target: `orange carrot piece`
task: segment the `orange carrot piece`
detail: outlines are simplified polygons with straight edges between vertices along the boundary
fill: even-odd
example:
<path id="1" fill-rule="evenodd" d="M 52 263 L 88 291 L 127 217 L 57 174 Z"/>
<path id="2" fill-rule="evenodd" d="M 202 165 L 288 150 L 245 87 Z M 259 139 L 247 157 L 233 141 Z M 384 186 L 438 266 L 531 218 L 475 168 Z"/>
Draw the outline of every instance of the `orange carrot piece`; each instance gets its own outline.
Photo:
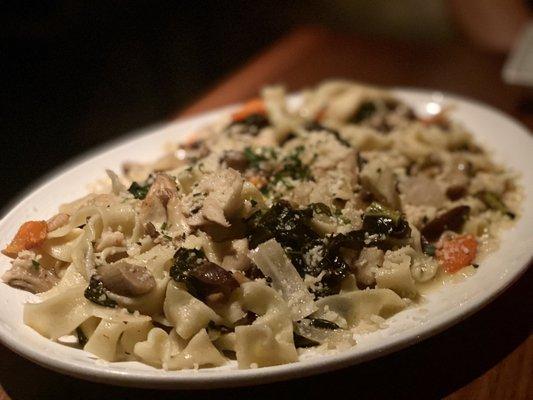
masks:
<path id="1" fill-rule="evenodd" d="M 478 244 L 476 238 L 470 234 L 455 237 L 444 241 L 441 246 L 436 252 L 437 259 L 447 273 L 454 273 L 467 266 L 472 264 L 476 256 Z"/>
<path id="2" fill-rule="evenodd" d="M 31 249 L 40 246 L 44 241 L 48 232 L 46 221 L 27 221 L 21 225 L 11 242 L 2 252 L 4 254 L 11 257 L 15 257 L 21 251 Z"/>
<path id="3" fill-rule="evenodd" d="M 232 114 L 232 120 L 235 122 L 241 121 L 254 114 L 259 114 L 264 115 L 266 112 L 266 108 L 264 103 L 261 98 L 256 98 L 249 101 L 243 105 L 241 109 L 236 112 Z"/>

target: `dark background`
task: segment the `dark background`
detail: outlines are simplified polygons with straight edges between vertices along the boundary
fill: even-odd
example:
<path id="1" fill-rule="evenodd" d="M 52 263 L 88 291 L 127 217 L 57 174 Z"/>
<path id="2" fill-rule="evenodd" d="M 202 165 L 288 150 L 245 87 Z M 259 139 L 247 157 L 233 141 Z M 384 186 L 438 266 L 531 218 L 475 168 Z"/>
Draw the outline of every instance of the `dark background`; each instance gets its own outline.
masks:
<path id="1" fill-rule="evenodd" d="M 2 154 L 0 161 L 1 178 L 0 207 L 4 207 L 19 193 L 50 170 L 86 150 L 129 131 L 170 117 L 260 50 L 296 26 L 303 24 L 322 24 L 334 29 L 358 32 L 368 35 L 392 35 L 411 40 L 449 40 L 453 37 L 442 1 L 405 0 L 390 2 L 385 0 L 337 1 L 220 1 L 216 2 L 188 1 L 127 1 L 119 0 L 97 1 L 66 0 L 53 2 L 4 2 L 0 7 L 1 68 L 2 74 L 1 138 Z"/>

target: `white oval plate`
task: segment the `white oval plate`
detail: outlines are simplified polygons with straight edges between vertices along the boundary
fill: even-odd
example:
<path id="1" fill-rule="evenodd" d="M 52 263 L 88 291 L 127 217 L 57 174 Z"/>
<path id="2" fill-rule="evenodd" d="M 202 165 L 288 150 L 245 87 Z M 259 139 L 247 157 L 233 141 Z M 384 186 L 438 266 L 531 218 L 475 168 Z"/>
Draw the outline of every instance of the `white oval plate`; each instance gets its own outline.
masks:
<path id="1" fill-rule="evenodd" d="M 424 301 L 390 318 L 385 329 L 358 337 L 358 343 L 353 349 L 334 355 L 322 355 L 306 358 L 296 363 L 273 367 L 237 371 L 234 365 L 196 371 L 162 371 L 136 362 L 106 363 L 81 350 L 49 341 L 22 323 L 23 303 L 36 298 L 30 294 L 0 283 L 0 339 L 8 347 L 19 354 L 41 365 L 72 376 L 107 383 L 131 386 L 161 388 L 212 388 L 262 383 L 293 378 L 327 371 L 358 363 L 393 352 L 437 333 L 468 316 L 496 297 L 526 270 L 532 254 L 533 238 L 533 139 L 525 128 L 495 109 L 455 96 L 415 90 L 398 89 L 394 92 L 421 113 L 426 112 L 428 103 L 454 104 L 452 117 L 465 125 L 485 147 L 492 151 L 497 161 L 502 162 L 520 174 L 525 194 L 521 217 L 513 228 L 504 232 L 499 250 L 483 260 L 476 274 L 465 280 L 434 291 L 425 296 Z M 12 208 L 0 222 L 0 245 L 3 249 L 22 222 L 31 219 L 43 219 L 55 213 L 59 204 L 86 195 L 88 184 L 105 176 L 104 169 L 120 170 L 120 165 L 126 160 L 151 161 L 161 154 L 164 143 L 182 139 L 188 134 L 215 120 L 233 108 L 228 107 L 190 119 L 149 130 L 104 147 L 62 168 L 29 193 Z M 0 274 L 10 267 L 8 258 L 0 255 Z"/>

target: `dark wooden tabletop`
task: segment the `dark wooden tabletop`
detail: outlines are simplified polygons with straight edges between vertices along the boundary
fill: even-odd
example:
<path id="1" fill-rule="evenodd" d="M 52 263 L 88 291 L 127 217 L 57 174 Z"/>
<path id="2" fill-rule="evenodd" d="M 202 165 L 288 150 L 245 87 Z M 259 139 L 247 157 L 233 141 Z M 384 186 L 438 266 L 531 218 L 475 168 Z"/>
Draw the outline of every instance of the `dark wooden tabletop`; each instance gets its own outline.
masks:
<path id="1" fill-rule="evenodd" d="M 444 332 L 404 350 L 367 363 L 338 371 L 292 381 L 253 387 L 212 391 L 162 391 L 129 389 L 87 382 L 54 373 L 36 365 L 0 346 L 0 400 L 15 399 L 198 399 L 234 399 L 313 398 L 328 399 L 338 395 L 354 398 L 403 398 L 416 399 L 437 398 L 460 399 L 533 399 L 533 342 L 531 336 L 531 270 L 484 309 Z M 242 101 L 254 96 L 264 84 L 283 83 L 290 90 L 297 90 L 326 78 L 341 77 L 372 84 L 428 88 L 460 94 L 488 103 L 510 114 L 533 130 L 533 98 L 530 90 L 504 84 L 500 76 L 504 57 L 483 52 L 465 43 L 456 42 L 448 45 L 416 44 L 347 36 L 313 28 L 302 28 L 293 32 L 262 53 L 238 71 L 229 76 L 177 116 L 187 116 L 223 105 Z"/>

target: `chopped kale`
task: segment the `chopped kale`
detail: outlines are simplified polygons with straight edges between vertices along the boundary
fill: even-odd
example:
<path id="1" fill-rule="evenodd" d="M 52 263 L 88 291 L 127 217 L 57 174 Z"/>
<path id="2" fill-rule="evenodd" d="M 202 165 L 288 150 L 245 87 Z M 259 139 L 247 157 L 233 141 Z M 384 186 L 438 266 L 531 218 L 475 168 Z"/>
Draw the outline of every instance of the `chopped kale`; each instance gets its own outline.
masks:
<path id="1" fill-rule="evenodd" d="M 331 210 L 326 204 L 322 203 L 312 203 L 307 207 L 312 210 L 314 214 L 322 214 L 328 216 L 332 216 L 332 214 Z"/>
<path id="2" fill-rule="evenodd" d="M 478 195 L 482 202 L 489 208 L 500 212 L 512 219 L 513 219 L 517 216 L 508 209 L 508 208 L 497 194 L 489 191 L 481 191 Z"/>
<path id="3" fill-rule="evenodd" d="M 283 247 L 287 255 L 299 273 L 303 277 L 307 274 L 315 277 L 323 273 L 320 285 L 312 292 L 318 297 L 325 296 L 338 293 L 343 279 L 348 275 L 350 270 L 344 259 L 341 249 L 345 248 L 358 252 L 365 246 L 375 246 L 385 250 L 401 246 L 410 236 L 410 228 L 400 214 L 376 205 L 369 210 L 368 214 L 374 218 L 378 215 L 387 221 L 371 224 L 367 218 L 367 229 L 356 230 L 343 234 L 337 234 L 323 238 L 312 229 L 310 222 L 315 210 L 322 212 L 329 210 L 328 206 L 315 204 L 303 209 L 293 209 L 288 201 L 280 200 L 264 213 L 258 211 L 247 220 L 248 236 L 250 247 L 254 248 L 261 243 L 273 238 Z M 313 262 L 305 255 L 312 250 L 317 256 Z M 380 229 L 379 235 L 374 235 L 377 225 Z"/>
<path id="4" fill-rule="evenodd" d="M 179 248 L 174 255 L 174 262 L 170 269 L 169 273 L 171 278 L 178 282 L 183 282 L 187 284 L 187 281 L 189 281 L 189 275 L 190 271 L 205 260 L 206 260 L 205 253 L 201 250 L 195 249 Z"/>
<path id="5" fill-rule="evenodd" d="M 411 230 L 407 221 L 402 216 L 400 212 L 386 207 L 374 201 L 365 211 L 363 218 L 363 229 L 370 234 L 383 234 L 395 239 L 404 239 L 410 236 Z"/>
<path id="6" fill-rule="evenodd" d="M 274 237 L 282 246 L 286 247 L 301 248 L 308 242 L 319 237 L 308 225 L 308 222 L 312 216 L 312 210 L 308 209 L 300 210 L 293 209 L 288 201 L 280 200 L 273 205 L 270 209 L 263 213 L 260 210 L 255 213 L 246 221 L 248 226 L 248 235 L 250 242 L 250 247 L 254 249 L 258 245 Z"/>
<path id="7" fill-rule="evenodd" d="M 96 304 L 106 307 L 114 308 L 117 304 L 114 300 L 108 297 L 107 291 L 100 279 L 94 274 L 90 279 L 89 286 L 84 290 L 84 295 L 87 299 Z"/>
<path id="8" fill-rule="evenodd" d="M 142 185 L 134 181 L 127 190 L 137 199 L 145 199 L 146 196 L 151 186 L 151 184 L 146 183 L 142 184 Z"/>
<path id="9" fill-rule="evenodd" d="M 369 101 L 366 101 L 361 104 L 358 109 L 354 115 L 350 120 L 350 122 L 357 124 L 362 122 L 374 115 L 376 113 L 377 109 L 375 104 Z"/>

